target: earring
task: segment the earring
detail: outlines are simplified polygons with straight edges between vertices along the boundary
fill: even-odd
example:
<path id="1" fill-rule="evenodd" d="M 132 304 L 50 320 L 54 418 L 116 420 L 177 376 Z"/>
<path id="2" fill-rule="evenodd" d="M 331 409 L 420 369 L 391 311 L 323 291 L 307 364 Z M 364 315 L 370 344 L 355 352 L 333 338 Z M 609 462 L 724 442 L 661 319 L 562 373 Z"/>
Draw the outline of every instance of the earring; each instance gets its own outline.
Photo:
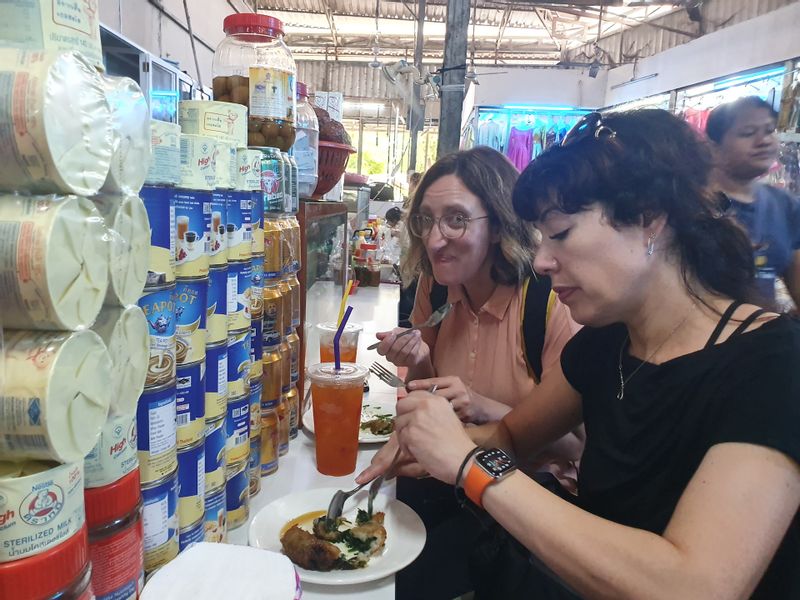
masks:
<path id="1" fill-rule="evenodd" d="M 655 246 L 655 236 L 651 235 L 648 239 L 647 250 L 647 254 L 648 256 L 652 256 L 654 252 Z"/>

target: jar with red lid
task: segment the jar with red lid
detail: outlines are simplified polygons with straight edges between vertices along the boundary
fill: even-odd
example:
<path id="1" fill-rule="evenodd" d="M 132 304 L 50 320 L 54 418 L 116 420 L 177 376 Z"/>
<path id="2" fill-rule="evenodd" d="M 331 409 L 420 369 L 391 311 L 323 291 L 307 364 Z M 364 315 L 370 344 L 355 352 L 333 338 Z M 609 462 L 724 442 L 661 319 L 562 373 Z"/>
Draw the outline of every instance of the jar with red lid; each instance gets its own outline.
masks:
<path id="1" fill-rule="evenodd" d="M 134 599 L 141 593 L 144 582 L 144 540 L 139 470 L 135 470 L 110 485 L 85 490 L 86 517 L 88 530 L 90 556 L 93 568 L 92 577 L 93 589 L 99 598 Z"/>
<path id="2" fill-rule="evenodd" d="M 250 13 L 231 14 L 223 20 L 223 29 L 226 35 L 216 49 L 213 60 L 213 91 L 215 100 L 238 103 L 247 106 L 249 111 L 248 128 L 248 146 L 275 147 L 287 152 L 295 141 L 296 94 L 295 85 L 297 68 L 291 53 L 283 38 L 283 24 L 279 19 L 265 15 Z"/>
<path id="3" fill-rule="evenodd" d="M 84 525 L 78 532 L 63 542 L 43 552 L 10 562 L 0 563 L 0 598 L 19 600 L 96 600 L 91 581 L 91 569 L 86 526 Z"/>

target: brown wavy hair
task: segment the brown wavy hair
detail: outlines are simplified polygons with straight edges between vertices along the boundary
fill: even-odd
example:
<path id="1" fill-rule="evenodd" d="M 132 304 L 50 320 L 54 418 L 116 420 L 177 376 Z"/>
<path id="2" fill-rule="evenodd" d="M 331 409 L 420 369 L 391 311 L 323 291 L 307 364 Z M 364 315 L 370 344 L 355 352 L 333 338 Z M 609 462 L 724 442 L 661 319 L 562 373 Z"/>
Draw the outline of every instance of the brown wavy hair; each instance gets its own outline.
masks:
<path id="1" fill-rule="evenodd" d="M 518 171 L 504 155 L 488 147 L 480 146 L 470 150 L 457 152 L 441 158 L 425 173 L 414 194 L 409 211 L 409 217 L 417 213 L 428 188 L 439 179 L 448 175 L 455 175 L 471 193 L 479 198 L 488 215 L 491 226 L 499 235 L 500 241 L 489 251 L 494 253 L 491 274 L 494 281 L 501 284 L 513 285 L 519 283 L 532 273 L 533 254 L 536 242 L 536 233 L 532 225 L 520 219 L 514 211 L 512 203 L 512 192 L 519 176 Z M 432 276 L 432 268 L 422 239 L 411 235 L 407 232 L 405 243 L 407 250 L 401 261 L 401 271 L 405 284 L 411 283 L 421 272 Z"/>

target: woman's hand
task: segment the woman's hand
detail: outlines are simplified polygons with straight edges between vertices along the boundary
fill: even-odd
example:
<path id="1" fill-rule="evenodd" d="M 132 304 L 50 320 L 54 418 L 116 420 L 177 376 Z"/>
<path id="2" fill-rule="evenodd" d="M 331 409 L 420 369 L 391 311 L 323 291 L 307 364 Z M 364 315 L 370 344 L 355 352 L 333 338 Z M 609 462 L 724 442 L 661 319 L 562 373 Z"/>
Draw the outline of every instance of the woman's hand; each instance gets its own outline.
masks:
<path id="1" fill-rule="evenodd" d="M 373 456 L 370 466 L 359 474 L 355 479 L 356 483 L 360 484 L 371 481 L 378 476 L 386 472 L 391 464 L 399 445 L 398 437 L 395 431 L 385 445 Z M 388 473 L 387 476 L 392 477 L 397 475 L 417 478 L 429 475 L 415 461 L 408 453 L 402 450 L 397 462 L 393 468 L 394 473 Z"/>
<path id="2" fill-rule="evenodd" d="M 402 328 L 397 328 L 387 332 L 378 332 L 376 336 L 380 341 L 376 351 L 397 366 L 403 366 L 411 368 L 420 366 L 426 363 L 430 363 L 430 350 L 428 346 L 422 339 L 420 331 L 416 330 L 409 334 L 398 338 L 397 334 L 407 330 Z"/>
<path id="3" fill-rule="evenodd" d="M 500 420 L 511 408 L 506 405 L 476 393 L 462 381 L 460 377 L 452 376 L 426 379 L 420 379 L 410 382 L 407 386 L 410 391 L 429 389 L 433 385 L 437 386 L 436 394 L 449 400 L 454 410 L 462 422 L 477 424 Z"/>
<path id="4" fill-rule="evenodd" d="M 460 465 L 469 450 L 476 446 L 468 436 L 449 402 L 440 396 L 417 390 L 396 404 L 398 412 L 395 423 L 396 431 L 401 446 L 406 453 L 415 458 L 419 466 L 432 476 L 444 482 L 453 484 Z"/>

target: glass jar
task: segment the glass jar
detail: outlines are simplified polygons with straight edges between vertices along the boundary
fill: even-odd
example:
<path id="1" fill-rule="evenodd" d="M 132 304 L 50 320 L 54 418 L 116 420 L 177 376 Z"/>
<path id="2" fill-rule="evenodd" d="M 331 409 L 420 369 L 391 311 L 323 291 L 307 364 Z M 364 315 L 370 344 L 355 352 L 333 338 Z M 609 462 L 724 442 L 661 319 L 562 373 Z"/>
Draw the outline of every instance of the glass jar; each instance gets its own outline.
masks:
<path id="1" fill-rule="evenodd" d="M 215 100 L 239 103 L 248 107 L 248 146 L 271 146 L 288 152 L 295 140 L 296 93 L 295 89 L 296 65 L 291 53 L 283 39 L 283 25 L 281 21 L 270 16 L 250 13 L 228 15 L 224 20 L 223 26 L 226 36 L 216 49 L 213 60 L 213 91 Z"/>
<path id="2" fill-rule="evenodd" d="M 309 198 L 315 191 L 318 179 L 319 123 L 313 108 L 309 102 L 307 86 L 301 82 L 297 82 L 297 107 L 296 128 L 297 132 L 294 150 L 294 155 L 298 168 L 298 192 L 300 197 Z"/>

